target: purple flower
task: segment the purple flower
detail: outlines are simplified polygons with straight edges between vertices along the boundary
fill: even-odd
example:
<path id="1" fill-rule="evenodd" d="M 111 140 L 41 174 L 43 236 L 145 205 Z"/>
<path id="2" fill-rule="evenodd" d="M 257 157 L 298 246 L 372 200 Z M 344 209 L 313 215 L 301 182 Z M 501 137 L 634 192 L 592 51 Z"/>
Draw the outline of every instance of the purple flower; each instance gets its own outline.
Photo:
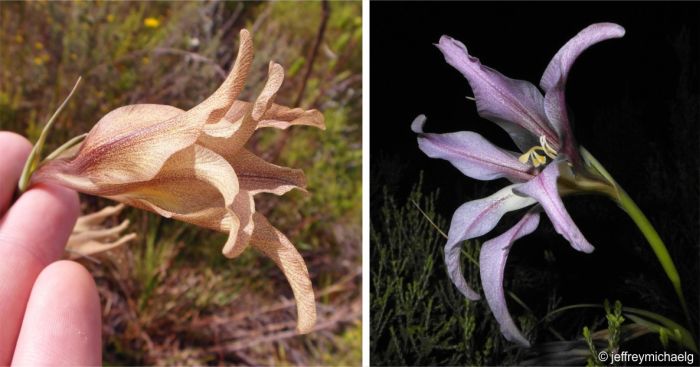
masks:
<path id="1" fill-rule="evenodd" d="M 564 95 L 568 73 L 575 59 L 590 46 L 603 40 L 622 37 L 626 31 L 621 26 L 610 23 L 598 23 L 585 28 L 559 50 L 547 67 L 539 84 L 545 95 L 534 85 L 526 81 L 511 79 L 484 65 L 476 58 L 470 55 L 463 43 L 444 35 L 437 45 L 447 61 L 466 77 L 473 91 L 479 115 L 496 123 L 508 133 L 522 153 L 517 153 L 496 147 L 477 133 L 467 131 L 444 134 L 433 134 L 422 131 L 426 116 L 417 116 L 412 125 L 412 130 L 418 134 L 419 148 L 430 157 L 447 160 L 467 176 L 479 180 L 508 179 L 512 184 L 485 198 L 468 202 L 459 207 L 452 218 L 445 250 L 445 259 L 450 279 L 469 300 L 477 300 L 481 297 L 466 283 L 460 265 L 460 247 L 463 242 L 486 234 L 492 230 L 506 213 L 533 206 L 514 227 L 502 234 L 485 242 L 482 247 L 480 257 L 480 273 L 486 299 L 506 339 L 529 347 L 529 342 L 519 331 L 508 312 L 502 284 L 507 256 L 514 241 L 534 231 L 539 223 L 540 211 L 545 212 L 558 232 L 578 251 L 589 253 L 594 250 L 575 224 L 562 203 L 561 195 L 581 191 L 601 190 L 606 184 L 589 173 L 584 165 L 570 127 Z"/>

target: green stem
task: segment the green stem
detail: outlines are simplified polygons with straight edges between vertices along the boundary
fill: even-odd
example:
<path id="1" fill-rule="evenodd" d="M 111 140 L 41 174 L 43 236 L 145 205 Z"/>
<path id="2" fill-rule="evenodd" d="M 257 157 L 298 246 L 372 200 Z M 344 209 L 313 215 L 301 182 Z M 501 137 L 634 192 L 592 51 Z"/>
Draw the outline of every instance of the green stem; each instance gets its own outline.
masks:
<path id="1" fill-rule="evenodd" d="M 596 171 L 610 183 L 615 189 L 614 193 L 607 193 L 630 217 L 637 226 L 648 242 L 656 256 L 668 278 L 672 284 L 683 309 L 689 327 L 692 327 L 692 323 L 682 289 L 680 276 L 670 255 L 667 248 L 655 229 L 641 210 L 629 196 L 612 177 L 597 159 L 594 158 L 585 148 L 581 147 L 582 156 L 588 165 Z"/>
<path id="2" fill-rule="evenodd" d="M 644 214 L 636 204 L 622 188 L 617 185 L 618 197 L 617 201 L 621 208 L 627 213 L 637 226 L 647 240 L 665 272 L 671 282 L 678 297 L 689 325 L 692 326 L 692 324 L 687 306 L 682 289 L 680 276 L 670 255 L 665 245 L 655 229 Z"/>
<path id="3" fill-rule="evenodd" d="M 61 112 L 77 89 L 82 79 L 79 77 L 70 93 L 59 107 L 54 113 L 44 127 L 37 141 L 34 145 L 29 155 L 22 171 L 20 179 L 18 183 L 18 190 L 19 194 L 23 193 L 28 189 L 31 176 L 34 171 L 37 167 L 41 159 L 41 154 L 49 131 L 56 119 L 59 113 Z"/>

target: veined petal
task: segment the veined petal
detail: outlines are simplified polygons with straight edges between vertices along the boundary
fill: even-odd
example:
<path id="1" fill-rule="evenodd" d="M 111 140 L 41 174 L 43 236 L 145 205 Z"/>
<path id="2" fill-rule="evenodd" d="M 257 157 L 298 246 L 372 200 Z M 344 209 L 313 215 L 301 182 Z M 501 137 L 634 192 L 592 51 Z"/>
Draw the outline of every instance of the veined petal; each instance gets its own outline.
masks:
<path id="1" fill-rule="evenodd" d="M 580 155 L 578 152 L 575 137 L 571 128 L 568 116 L 567 108 L 565 100 L 565 92 L 562 80 L 546 93 L 544 101 L 545 112 L 549 120 L 555 128 L 560 138 L 561 143 L 560 152 L 572 163 L 577 167 L 581 166 L 582 162 Z"/>
<path id="2" fill-rule="evenodd" d="M 574 62 L 586 49 L 595 44 L 602 41 L 613 38 L 619 38 L 624 36 L 625 32 L 625 28 L 613 23 L 597 23 L 589 26 L 584 29 L 566 43 L 555 55 L 547 67 L 540 81 L 540 85 L 545 92 L 561 81 L 565 84 L 570 69 Z"/>
<path id="3" fill-rule="evenodd" d="M 255 213 L 255 203 L 251 192 L 244 190 L 240 190 L 233 203 L 232 210 L 238 220 L 237 226 L 238 228 L 235 241 L 228 240 L 221 252 L 228 258 L 234 258 L 240 255 L 248 246 L 252 235 L 254 231 L 254 225 L 253 216 Z M 229 231 L 231 237 L 233 232 Z"/>
<path id="4" fill-rule="evenodd" d="M 478 300 L 480 296 L 468 286 L 462 273 L 460 259 L 461 242 L 487 233 L 495 227 L 503 215 L 508 212 L 517 210 L 536 203 L 534 199 L 515 194 L 512 190 L 520 185 L 516 184 L 505 187 L 489 197 L 468 202 L 459 207 L 455 212 L 452 219 L 445 248 L 445 261 L 450 279 L 465 296 L 472 300 Z"/>
<path id="5" fill-rule="evenodd" d="M 75 157 L 69 160 L 61 158 L 48 162 L 37 171 L 39 175 L 42 169 L 69 177 L 77 177 L 91 182 L 95 185 L 119 184 L 149 180 L 155 176 L 168 158 L 174 153 L 191 145 L 199 134 L 197 126 L 177 121 L 178 117 L 183 115 L 182 110 L 171 106 L 150 104 L 138 104 L 118 108 L 105 115 L 93 128 L 85 139 Z M 91 194 L 94 192 L 84 191 Z"/>
<path id="6" fill-rule="evenodd" d="M 316 321 L 316 314 L 315 299 L 307 268 L 304 260 L 290 241 L 279 231 L 271 225 L 263 215 L 255 213 L 253 217 L 255 225 L 251 243 L 257 249 L 275 262 L 285 275 L 291 286 L 296 302 L 298 315 L 297 326 L 297 331 L 302 334 L 311 332 Z"/>
<path id="7" fill-rule="evenodd" d="M 530 172 L 530 166 L 522 163 L 518 160 L 519 154 L 496 147 L 477 133 L 465 131 L 443 134 L 424 133 L 422 128 L 426 118 L 423 114 L 414 119 L 412 126 L 413 131 L 419 134 L 418 140 L 419 148 L 429 157 L 447 160 L 464 174 L 469 177 L 480 180 L 491 180 L 503 177 L 515 182 L 522 182 L 530 180 L 533 176 Z"/>
<path id="8" fill-rule="evenodd" d="M 269 65 L 269 72 L 267 81 L 264 87 L 253 104 L 237 101 L 231 105 L 231 107 L 224 117 L 222 121 L 214 124 L 201 135 L 197 143 L 210 149 L 221 155 L 228 157 L 232 157 L 241 149 L 256 130 L 259 120 L 270 107 L 278 90 L 280 88 L 284 78 L 284 70 L 280 65 L 271 62 Z"/>
<path id="9" fill-rule="evenodd" d="M 539 214 L 531 211 L 526 214 L 515 226 L 503 234 L 484 243 L 480 252 L 480 272 L 485 296 L 491 310 L 500 326 L 500 330 L 507 340 L 518 343 L 526 347 L 530 346 L 529 341 L 520 333 L 508 311 L 503 288 L 503 282 L 506 263 L 511 246 L 518 239 L 533 232 L 539 224 Z"/>
<path id="10" fill-rule="evenodd" d="M 252 38 L 247 30 L 243 29 L 240 32 L 240 39 L 239 48 L 235 63 L 229 75 L 219 88 L 210 96 L 204 101 L 189 111 L 190 114 L 202 120 L 202 122 L 211 123 L 218 122 L 227 112 L 245 86 L 254 55 Z"/>
<path id="11" fill-rule="evenodd" d="M 280 129 L 284 129 L 294 125 L 303 125 L 316 127 L 325 130 L 324 115 L 319 111 L 314 109 L 310 110 L 306 110 L 299 108 L 291 108 L 275 104 L 274 104 L 264 113 L 256 128 L 262 128 L 271 127 Z"/>
<path id="12" fill-rule="evenodd" d="M 576 144 L 569 120 L 565 98 L 565 91 L 568 74 L 575 60 L 589 47 L 599 42 L 609 39 L 623 37 L 626 29 L 616 24 L 610 23 L 597 23 L 589 26 L 580 32 L 566 43 L 555 55 L 547 67 L 540 81 L 540 85 L 545 91 L 544 106 L 545 114 L 562 141 L 561 149 L 575 165 L 581 165 L 581 160 L 576 148 Z"/>
<path id="13" fill-rule="evenodd" d="M 71 175 L 87 178 L 96 185 L 115 185 L 146 181 L 156 176 L 169 157 L 176 152 L 194 144 L 202 127 L 205 123 L 219 120 L 229 108 L 243 87 L 252 59 L 252 42 L 247 31 L 242 30 L 239 55 L 232 71 L 219 88 L 207 99 L 187 112 L 171 106 L 146 104 L 121 107 L 109 113 L 98 122 L 85 139 L 77 156 L 62 167 L 64 175 Z"/>
<path id="14" fill-rule="evenodd" d="M 263 192 L 272 193 L 276 195 L 282 195 L 295 188 L 305 191 L 306 183 L 305 175 L 302 170 L 275 165 L 264 160 L 245 149 L 241 149 L 234 157 L 227 157 L 234 169 L 238 177 L 241 189 L 250 191 L 253 195 Z"/>
<path id="15" fill-rule="evenodd" d="M 437 46 L 443 53 L 447 62 L 463 74 L 467 79 L 473 90 L 479 115 L 496 123 L 508 132 L 518 147 L 524 151 L 537 144 L 537 139 L 544 135 L 556 150 L 559 146 L 557 137 L 547 121 L 543 106 L 543 97 L 537 87 L 527 81 L 511 79 L 492 69 L 482 65 L 478 59 L 468 54 L 467 48 L 460 42 L 448 36 L 442 36 Z"/>
<path id="16" fill-rule="evenodd" d="M 304 110 L 300 108 L 291 108 L 275 104 L 272 104 L 270 108 L 265 112 L 261 120 L 257 123 L 256 130 L 262 128 L 271 127 L 280 129 L 284 129 L 294 125 L 303 125 L 316 127 L 325 130 L 325 126 L 323 114 L 317 110 Z M 237 100 L 231 107 L 225 118 L 216 123 L 204 125 L 203 132 L 212 137 L 225 138 L 229 138 L 235 134 L 241 127 L 243 119 L 252 107 L 251 103 Z"/>
<path id="17" fill-rule="evenodd" d="M 273 62 L 269 62 L 268 78 L 266 84 L 254 103 L 251 115 L 255 121 L 261 121 L 264 115 L 271 107 L 275 97 L 284 80 L 284 70 L 281 65 Z"/>
<path id="18" fill-rule="evenodd" d="M 225 248 L 230 249 L 234 247 L 241 222 L 236 213 L 236 207 L 241 205 L 235 200 L 239 192 L 238 180 L 232 167 L 224 158 L 212 151 L 198 145 L 194 145 L 189 148 L 178 152 L 169 159 L 156 177 L 149 181 L 106 188 L 100 194 L 121 202 L 158 213 L 163 216 L 188 222 L 201 226 L 218 230 L 228 230 L 229 236 Z"/>
<path id="19" fill-rule="evenodd" d="M 558 161 L 549 164 L 540 174 L 530 181 L 515 188 L 516 192 L 526 195 L 537 200 L 547 214 L 553 224 L 556 231 L 569 241 L 574 249 L 587 253 L 593 252 L 594 248 L 586 239 L 575 224 L 565 208 L 557 190 L 557 179 L 559 175 Z"/>

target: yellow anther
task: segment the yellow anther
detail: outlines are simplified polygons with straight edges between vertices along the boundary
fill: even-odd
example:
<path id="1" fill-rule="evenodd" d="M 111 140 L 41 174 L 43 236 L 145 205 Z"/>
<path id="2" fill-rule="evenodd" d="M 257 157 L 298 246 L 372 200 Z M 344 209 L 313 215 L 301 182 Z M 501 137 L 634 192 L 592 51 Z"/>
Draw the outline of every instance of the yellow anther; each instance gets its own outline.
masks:
<path id="1" fill-rule="evenodd" d="M 518 159 L 521 163 L 526 164 L 529 160 L 532 153 L 535 148 L 531 148 L 531 149 L 521 155 Z"/>
<path id="2" fill-rule="evenodd" d="M 547 158 L 555 159 L 558 153 L 548 143 L 545 137 L 541 136 L 539 140 L 541 145 L 532 147 L 528 151 L 524 153 L 518 158 L 521 163 L 525 164 L 529 161 L 531 161 L 534 167 L 538 167 L 542 165 L 546 164 Z M 543 155 L 538 153 L 539 150 L 545 154 Z"/>
<path id="3" fill-rule="evenodd" d="M 545 164 L 547 160 L 546 156 L 541 155 L 535 152 L 533 152 L 531 156 L 532 158 L 533 165 L 536 167 L 538 167 Z"/>

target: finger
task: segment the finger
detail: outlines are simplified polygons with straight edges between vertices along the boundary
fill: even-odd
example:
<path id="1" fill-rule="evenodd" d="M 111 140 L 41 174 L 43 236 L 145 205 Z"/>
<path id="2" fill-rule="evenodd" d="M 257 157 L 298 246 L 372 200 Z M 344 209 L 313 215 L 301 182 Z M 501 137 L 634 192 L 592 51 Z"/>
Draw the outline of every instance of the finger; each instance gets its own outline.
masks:
<path id="1" fill-rule="evenodd" d="M 0 365 L 6 365 L 10 362 L 30 292 L 36 278 L 43 268 L 60 257 L 79 212 L 79 203 L 76 192 L 56 186 L 40 185 L 25 192 L 9 210 L 0 223 Z"/>
<path id="2" fill-rule="evenodd" d="M 99 297 L 93 279 L 84 267 L 74 262 L 65 260 L 52 263 L 41 272 L 33 287 L 12 362 L 13 365 L 26 366 L 99 365 L 101 361 L 101 321 Z"/>
<path id="3" fill-rule="evenodd" d="M 25 162 L 33 146 L 23 137 L 12 132 L 0 131 L 0 216 L 2 216 L 10 205 Z"/>

